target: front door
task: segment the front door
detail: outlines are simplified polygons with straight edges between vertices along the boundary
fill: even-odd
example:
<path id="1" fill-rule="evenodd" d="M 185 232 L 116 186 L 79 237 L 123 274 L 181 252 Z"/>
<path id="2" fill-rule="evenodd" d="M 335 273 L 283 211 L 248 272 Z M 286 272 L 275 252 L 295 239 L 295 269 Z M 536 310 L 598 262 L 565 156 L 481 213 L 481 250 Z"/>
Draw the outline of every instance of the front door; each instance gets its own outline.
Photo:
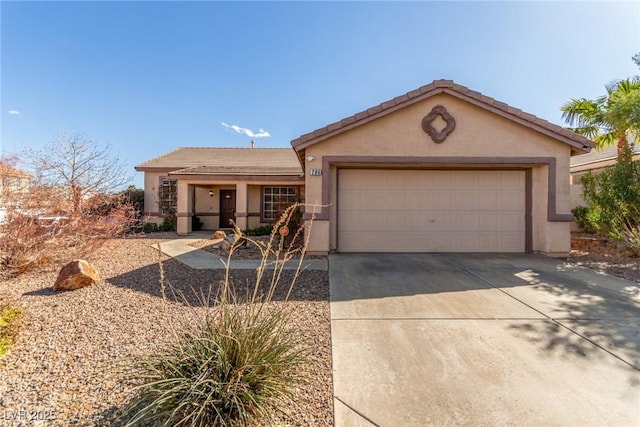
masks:
<path id="1" fill-rule="evenodd" d="M 236 191 L 235 190 L 220 190 L 220 221 L 219 228 L 228 228 L 232 227 L 229 221 L 235 221 Z"/>

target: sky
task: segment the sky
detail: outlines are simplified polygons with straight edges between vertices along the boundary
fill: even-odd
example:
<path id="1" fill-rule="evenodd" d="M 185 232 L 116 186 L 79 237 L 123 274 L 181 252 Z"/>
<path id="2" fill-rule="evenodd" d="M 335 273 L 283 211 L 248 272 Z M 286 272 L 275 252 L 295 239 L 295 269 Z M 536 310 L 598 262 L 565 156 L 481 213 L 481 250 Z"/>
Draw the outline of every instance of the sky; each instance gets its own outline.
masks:
<path id="1" fill-rule="evenodd" d="M 136 186 L 143 187 L 143 175 L 134 171 L 134 166 L 179 147 L 196 146 L 225 147 L 249 147 L 252 138 L 258 147 L 290 147 L 290 140 L 439 79 L 448 79 L 562 126 L 560 107 L 572 98 L 594 98 L 604 94 L 607 82 L 640 74 L 631 57 L 640 51 L 640 2 L 225 2 L 103 1 L 41 2 L 0 0 L 0 155 L 16 154 L 27 148 L 40 149 L 61 133 L 83 133 L 124 161 Z"/>

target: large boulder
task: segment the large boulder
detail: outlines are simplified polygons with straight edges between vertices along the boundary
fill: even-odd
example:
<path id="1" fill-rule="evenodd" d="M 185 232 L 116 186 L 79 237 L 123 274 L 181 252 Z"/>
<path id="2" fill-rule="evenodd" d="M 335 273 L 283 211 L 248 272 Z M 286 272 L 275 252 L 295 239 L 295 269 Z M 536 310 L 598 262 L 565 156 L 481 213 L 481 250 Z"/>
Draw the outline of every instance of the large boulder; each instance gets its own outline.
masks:
<path id="1" fill-rule="evenodd" d="M 212 237 L 213 240 L 221 239 L 225 239 L 226 237 L 226 233 L 222 230 L 218 230 L 217 232 L 216 230 Z"/>
<path id="2" fill-rule="evenodd" d="M 88 286 L 89 286 L 100 280 L 99 274 L 95 268 L 85 260 L 80 259 L 71 262 L 63 267 L 60 271 L 57 279 L 53 287 L 54 291 L 63 290 L 73 290 Z"/>

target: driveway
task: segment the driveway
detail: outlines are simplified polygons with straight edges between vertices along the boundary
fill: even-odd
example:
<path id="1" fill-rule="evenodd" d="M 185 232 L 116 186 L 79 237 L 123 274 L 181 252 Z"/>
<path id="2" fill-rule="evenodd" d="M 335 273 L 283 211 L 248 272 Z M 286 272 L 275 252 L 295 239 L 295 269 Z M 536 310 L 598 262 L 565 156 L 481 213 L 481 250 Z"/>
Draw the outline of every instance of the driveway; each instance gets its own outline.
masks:
<path id="1" fill-rule="evenodd" d="M 458 254 L 340 254 L 329 257 L 333 354 L 335 426 L 513 425 L 640 426 L 640 288 L 638 284 L 566 265 L 563 261 L 534 255 Z"/>

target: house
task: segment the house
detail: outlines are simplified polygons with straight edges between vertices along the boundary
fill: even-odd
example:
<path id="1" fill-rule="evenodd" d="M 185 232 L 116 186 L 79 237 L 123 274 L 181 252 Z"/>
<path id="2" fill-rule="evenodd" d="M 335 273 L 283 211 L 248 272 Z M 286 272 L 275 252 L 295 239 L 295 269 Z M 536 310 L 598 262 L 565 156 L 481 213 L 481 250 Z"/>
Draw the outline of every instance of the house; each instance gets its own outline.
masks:
<path id="1" fill-rule="evenodd" d="M 5 197 L 9 197 L 9 194 L 15 192 L 24 192 L 29 186 L 31 178 L 31 175 L 7 164 L 0 162 L 0 196 Z"/>
<path id="2" fill-rule="evenodd" d="M 29 187 L 31 178 L 31 175 L 9 165 L 5 163 L 0 162 L 0 223 L 4 223 L 7 212 L 7 208 L 14 206 L 18 203 L 21 194 L 25 193 Z"/>
<path id="3" fill-rule="evenodd" d="M 137 170 L 145 172 L 145 192 L 150 194 L 144 205 L 154 207 L 153 215 L 163 215 L 153 198 L 159 187 L 174 186 L 177 210 L 179 233 L 190 233 L 192 215 L 210 217 L 206 227 L 222 226 L 231 215 L 242 228 L 272 221 L 273 206 L 302 198 L 308 206 L 303 218 L 314 219 L 308 247 L 309 253 L 351 252 L 534 252 L 563 257 L 570 251 L 570 223 L 569 164 L 571 156 L 586 153 L 594 146 L 592 141 L 546 121 L 448 80 L 438 80 L 420 88 L 295 139 L 291 143 L 293 149 L 179 149 L 138 166 Z"/>
<path id="4" fill-rule="evenodd" d="M 617 146 L 611 146 L 601 150 L 595 149 L 589 153 L 575 156 L 570 159 L 571 208 L 585 205 L 582 195 L 582 185 L 581 180 L 583 176 L 590 172 L 597 174 L 601 172 L 606 168 L 615 164 L 617 160 Z M 631 144 L 632 160 L 640 160 L 640 144 Z"/>

